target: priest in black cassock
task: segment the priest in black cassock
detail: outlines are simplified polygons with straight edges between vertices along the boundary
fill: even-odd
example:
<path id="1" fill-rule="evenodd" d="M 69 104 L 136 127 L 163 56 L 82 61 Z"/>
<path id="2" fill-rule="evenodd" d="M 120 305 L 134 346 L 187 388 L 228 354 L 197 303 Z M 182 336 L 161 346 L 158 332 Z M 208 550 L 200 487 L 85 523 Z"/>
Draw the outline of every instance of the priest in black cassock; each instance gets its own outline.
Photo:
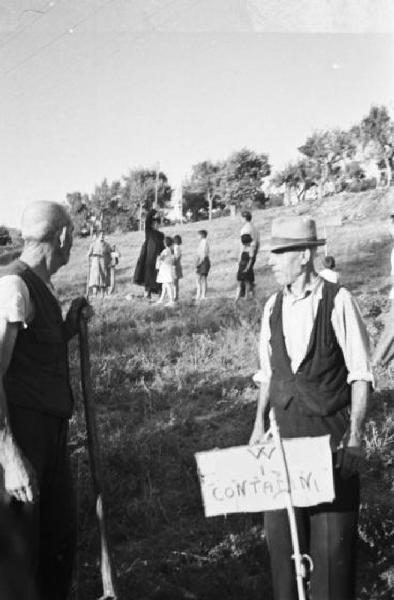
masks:
<path id="1" fill-rule="evenodd" d="M 138 285 L 144 286 L 145 290 L 145 297 L 150 298 L 152 293 L 161 294 L 161 284 L 157 283 L 156 279 L 157 277 L 156 260 L 164 248 L 164 234 L 158 230 L 160 220 L 156 210 L 152 209 L 147 214 L 145 222 L 145 240 L 141 248 L 140 254 L 137 262 L 133 278 L 133 282 Z"/>

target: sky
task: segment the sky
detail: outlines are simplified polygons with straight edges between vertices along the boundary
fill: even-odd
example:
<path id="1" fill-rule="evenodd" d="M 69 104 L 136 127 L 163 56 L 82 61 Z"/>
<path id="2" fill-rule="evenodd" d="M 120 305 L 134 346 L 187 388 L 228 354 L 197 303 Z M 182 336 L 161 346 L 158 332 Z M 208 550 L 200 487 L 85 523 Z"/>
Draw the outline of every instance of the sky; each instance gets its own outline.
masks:
<path id="1" fill-rule="evenodd" d="M 112 182 L 136 166 L 154 167 L 157 162 L 175 186 L 189 173 L 192 165 L 204 159 L 225 159 L 230 153 L 245 146 L 255 151 L 268 153 L 274 171 L 296 157 L 298 148 L 312 131 L 332 127 L 347 127 L 361 120 L 372 104 L 386 104 L 394 117 L 394 85 L 393 81 L 394 43 L 394 8 L 384 0 L 374 0 L 375 11 L 370 13 L 368 1 L 312 0 L 293 0 L 291 13 L 288 3 L 275 2 L 283 7 L 282 12 L 269 0 L 0 0 L 0 224 L 18 226 L 23 206 L 34 200 L 64 201 L 67 192 L 79 191 L 89 193 L 106 177 Z M 340 5 L 348 10 L 338 12 Z"/>

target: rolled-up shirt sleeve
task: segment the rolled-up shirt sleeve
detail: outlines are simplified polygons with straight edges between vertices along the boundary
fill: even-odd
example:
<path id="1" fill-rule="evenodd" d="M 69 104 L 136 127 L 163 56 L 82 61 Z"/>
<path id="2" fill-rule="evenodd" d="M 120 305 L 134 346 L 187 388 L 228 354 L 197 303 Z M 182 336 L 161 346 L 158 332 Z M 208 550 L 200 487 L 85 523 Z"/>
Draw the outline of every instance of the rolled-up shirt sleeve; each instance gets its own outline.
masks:
<path id="1" fill-rule="evenodd" d="M 268 385 L 270 381 L 272 373 L 271 366 L 271 355 L 272 351 L 270 342 L 271 336 L 270 323 L 270 319 L 276 297 L 276 294 L 275 294 L 269 298 L 265 305 L 262 318 L 259 345 L 259 359 L 260 369 L 254 374 L 253 379 L 255 383 Z"/>
<path id="2" fill-rule="evenodd" d="M 0 317 L 10 323 L 20 323 L 22 327 L 26 328 L 32 315 L 32 309 L 29 291 L 24 281 L 18 275 L 6 275 L 0 279 Z"/>
<path id="3" fill-rule="evenodd" d="M 357 303 L 353 296 L 345 288 L 341 288 L 335 298 L 334 307 L 332 314 L 332 324 L 340 346 L 343 353 L 345 362 L 348 372 L 348 376 L 347 380 L 349 384 L 355 381 L 361 380 L 373 383 L 373 375 L 371 365 L 369 337 Z"/>

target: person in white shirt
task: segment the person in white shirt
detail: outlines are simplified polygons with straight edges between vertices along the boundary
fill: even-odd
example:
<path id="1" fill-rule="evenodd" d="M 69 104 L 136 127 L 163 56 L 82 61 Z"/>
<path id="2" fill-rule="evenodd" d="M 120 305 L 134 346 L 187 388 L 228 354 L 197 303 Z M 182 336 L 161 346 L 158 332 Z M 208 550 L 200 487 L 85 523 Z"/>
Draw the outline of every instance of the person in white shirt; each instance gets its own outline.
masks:
<path id="1" fill-rule="evenodd" d="M 65 320 L 51 282 L 52 276 L 69 261 L 72 244 L 73 223 L 64 206 L 53 202 L 32 202 L 25 209 L 22 220 L 23 251 L 19 259 L 0 269 L 0 463 L 3 481 L 0 499 L 0 510 L 5 511 L 7 520 L 18 533 L 28 566 L 42 600 L 66 600 L 72 581 L 72 574 L 76 545 L 76 508 L 68 446 L 68 421 L 73 411 L 73 397 L 70 385 L 67 343 L 78 331 L 78 323 L 82 309 L 88 317 L 88 305 L 84 298 L 73 299 Z M 20 598 L 29 598 L 21 593 Z"/>
<path id="2" fill-rule="evenodd" d="M 259 249 L 260 243 L 260 235 L 258 229 L 253 225 L 252 220 L 252 214 L 246 210 L 241 213 L 244 220 L 244 224 L 240 232 L 240 237 L 245 234 L 249 234 L 254 242 L 255 252 L 255 257 L 256 257 Z"/>
<path id="3" fill-rule="evenodd" d="M 249 210 L 244 210 L 241 214 L 244 220 L 244 224 L 240 232 L 240 236 L 239 249 L 241 253 L 243 247 L 241 239 L 243 235 L 250 235 L 252 239 L 251 252 L 252 250 L 252 259 L 251 268 L 253 269 L 256 260 L 260 245 L 260 234 L 257 228 L 253 225 L 252 220 L 252 215 Z M 241 281 L 240 297 L 245 297 L 245 283 Z M 254 287 L 254 282 L 252 282 L 252 290 Z"/>
<path id="4" fill-rule="evenodd" d="M 156 281 L 162 285 L 162 292 L 157 304 L 163 304 L 166 298 L 168 298 L 166 306 L 172 306 L 174 303 L 175 292 L 174 288 L 175 272 L 175 261 L 173 247 L 173 239 L 167 235 L 164 240 L 165 248 L 161 253 L 157 259 L 158 272 Z"/>
<path id="5" fill-rule="evenodd" d="M 323 279 L 315 272 L 314 259 L 317 246 L 324 245 L 325 240 L 317 238 L 315 221 L 305 217 L 286 217 L 273 220 L 270 263 L 281 290 L 267 301 L 263 313 L 259 348 L 260 370 L 255 377 L 260 386 L 256 417 L 250 443 L 262 443 L 270 433 L 264 431 L 264 417 L 269 409 L 273 411 L 283 438 L 293 438 L 329 435 L 333 456 L 334 502 L 295 509 L 301 552 L 311 555 L 314 566 L 310 579 L 311 596 L 318 599 L 333 600 L 355 600 L 355 553 L 359 504 L 359 467 L 362 456 L 362 434 L 372 377 L 368 336 L 356 301 L 346 289 Z M 274 600 L 297 600 L 291 540 L 286 510 L 276 510 L 265 513 L 264 523 L 270 555 Z"/>

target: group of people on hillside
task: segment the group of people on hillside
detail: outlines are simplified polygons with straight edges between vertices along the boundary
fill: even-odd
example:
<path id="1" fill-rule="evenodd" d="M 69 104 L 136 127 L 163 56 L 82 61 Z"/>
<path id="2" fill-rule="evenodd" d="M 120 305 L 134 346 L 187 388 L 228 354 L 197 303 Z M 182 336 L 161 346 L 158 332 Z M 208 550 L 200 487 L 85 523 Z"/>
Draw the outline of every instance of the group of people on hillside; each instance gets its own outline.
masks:
<path id="1" fill-rule="evenodd" d="M 144 286 L 144 297 L 151 299 L 152 294 L 159 294 L 158 304 L 164 303 L 168 306 L 173 306 L 179 299 L 179 283 L 183 276 L 181 244 L 182 246 L 182 239 L 180 235 L 175 235 L 174 237 L 166 236 L 159 230 L 160 218 L 156 210 L 152 209 L 147 215 L 145 223 L 145 240 L 141 248 L 134 273 L 133 280 L 135 284 Z M 198 230 L 199 242 L 197 249 L 195 265 L 196 275 L 196 300 L 205 300 L 207 291 L 207 279 L 210 269 L 209 247 L 206 230 Z"/>
<path id="2" fill-rule="evenodd" d="M 326 243 L 317 234 L 315 222 L 309 217 L 292 216 L 274 219 L 270 241 L 270 262 L 279 290 L 269 298 L 263 310 L 259 346 L 260 369 L 254 378 L 259 390 L 256 414 L 250 444 L 263 444 L 270 436 L 269 414 L 278 423 L 281 435 L 286 438 L 329 436 L 331 446 L 335 497 L 333 502 L 295 509 L 301 554 L 310 554 L 314 568 L 309 575 L 310 595 L 315 600 L 355 600 L 357 526 L 360 503 L 359 471 L 363 455 L 363 429 L 373 377 L 372 364 L 387 365 L 394 357 L 394 306 L 387 320 L 384 333 L 371 361 L 368 336 L 357 302 L 348 290 L 319 276 L 315 268 L 316 249 Z M 85 297 L 73 300 L 64 320 L 51 280 L 52 276 L 69 261 L 73 238 L 73 224 L 64 206 L 49 202 L 35 202 L 26 207 L 22 222 L 23 251 L 21 257 L 0 271 L 0 464 L 3 474 L 3 487 L 0 502 L 0 540 L 0 587 L 2 600 L 66 600 L 70 590 L 76 546 L 76 506 L 68 448 L 68 422 L 73 410 L 67 343 L 77 332 L 82 313 L 86 319 L 91 313 Z M 274 600 L 297 600 L 292 543 L 286 510 L 274 510 L 264 513 L 264 524 L 270 557 Z M 157 282 L 156 259 L 175 244 L 166 244 L 153 225 L 146 233 L 144 261 L 150 256 L 152 271 L 146 285 L 148 294 Z M 206 237 L 201 236 L 196 273 L 202 278 L 208 269 Z M 253 245 L 243 271 L 250 269 L 254 251 Z M 252 246 L 252 242 L 244 237 L 242 244 Z"/>
<path id="3" fill-rule="evenodd" d="M 159 294 L 158 304 L 166 303 L 169 307 L 179 300 L 179 282 L 183 275 L 183 270 L 181 262 L 182 255 L 181 248 L 182 240 L 180 235 L 176 235 L 172 238 L 159 231 L 160 218 L 156 210 L 152 209 L 147 215 L 145 225 L 145 237 L 136 266 L 133 278 L 135 284 L 144 286 L 146 298 L 151 299 L 152 294 Z M 237 281 L 236 302 L 242 297 L 254 297 L 254 266 L 260 245 L 260 238 L 258 230 L 252 223 L 252 216 L 249 211 L 245 211 L 241 214 L 245 222 L 240 233 L 238 267 L 236 277 Z M 199 241 L 196 249 L 195 260 L 195 275 L 196 287 L 195 300 L 205 300 L 207 296 L 207 279 L 211 267 L 208 234 L 206 230 L 198 230 Z"/>
<path id="4" fill-rule="evenodd" d="M 133 279 L 135 284 L 144 286 L 144 297 L 151 300 L 153 294 L 158 294 L 159 298 L 156 303 L 172 307 L 179 299 L 179 284 L 183 277 L 182 256 L 182 238 L 178 234 L 172 237 L 164 235 L 158 228 L 160 224 L 160 215 L 153 209 L 148 212 L 145 223 L 145 237 L 135 269 Z M 115 276 L 120 254 L 115 245 L 111 246 L 105 239 L 104 232 L 100 230 L 94 234 L 95 238 L 89 248 L 88 290 L 92 292 L 92 296 L 113 294 L 115 290 Z M 254 297 L 255 285 L 254 267 L 260 246 L 260 235 L 258 229 L 252 222 L 252 214 L 247 209 L 241 213 L 244 222 L 239 237 L 238 265 L 236 276 L 237 283 L 235 302 L 243 298 L 248 299 Z M 199 242 L 196 249 L 195 262 L 195 277 L 196 285 L 195 300 L 205 300 L 207 296 L 207 280 L 211 265 L 209 244 L 207 238 L 208 234 L 206 230 L 198 230 Z M 321 276 L 334 283 L 338 283 L 338 274 L 335 270 L 335 259 L 331 256 L 325 256 L 323 260 L 323 268 L 320 272 Z"/>

